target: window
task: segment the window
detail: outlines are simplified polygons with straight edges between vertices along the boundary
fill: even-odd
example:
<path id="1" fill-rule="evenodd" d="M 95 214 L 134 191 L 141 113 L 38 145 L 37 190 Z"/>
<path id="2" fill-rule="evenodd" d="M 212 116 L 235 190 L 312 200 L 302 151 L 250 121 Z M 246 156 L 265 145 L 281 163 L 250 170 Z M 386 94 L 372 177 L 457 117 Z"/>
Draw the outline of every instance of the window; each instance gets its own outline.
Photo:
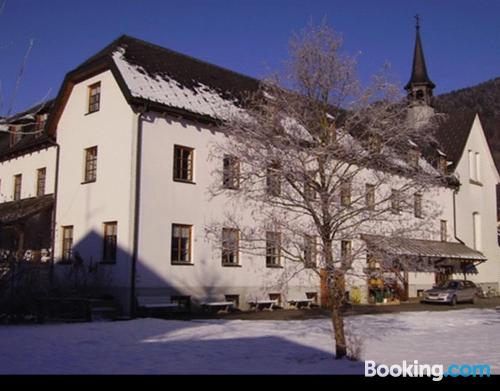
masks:
<path id="1" fill-rule="evenodd" d="M 193 181 L 193 161 L 194 149 L 192 148 L 176 145 L 174 147 L 174 180 L 178 181 L 191 182 Z"/>
<path id="2" fill-rule="evenodd" d="M 340 204 L 345 207 L 351 205 L 351 181 L 349 180 L 345 180 L 341 182 L 340 193 Z"/>
<path id="3" fill-rule="evenodd" d="M 18 127 L 14 126 L 10 126 L 9 128 L 10 138 L 10 144 L 11 148 L 13 146 L 20 141 L 22 137 L 22 133 Z"/>
<path id="4" fill-rule="evenodd" d="M 84 179 L 84 183 L 92 182 L 96 181 L 97 163 L 97 146 L 85 149 L 85 166 Z"/>
<path id="5" fill-rule="evenodd" d="M 171 262 L 175 264 L 176 263 L 187 264 L 191 263 L 191 253 L 192 231 L 192 226 L 186 225 L 173 224 L 172 227 L 171 250 Z"/>
<path id="6" fill-rule="evenodd" d="M 438 164 L 437 162 L 438 168 L 438 169 L 442 174 L 447 175 L 448 168 L 447 167 L 447 158 L 444 156 L 440 155 L 438 158 Z"/>
<path id="7" fill-rule="evenodd" d="M 392 213 L 397 214 L 401 213 L 401 192 L 398 190 L 392 189 L 391 200 L 391 209 Z"/>
<path id="8" fill-rule="evenodd" d="M 352 242 L 349 240 L 342 240 L 341 243 L 341 258 L 342 264 L 347 267 L 350 263 L 352 252 Z"/>
<path id="9" fill-rule="evenodd" d="M 371 154 L 374 155 L 380 154 L 382 149 L 382 144 L 381 139 L 379 135 L 371 135 L 369 138 L 368 145 L 368 149 Z"/>
<path id="10" fill-rule="evenodd" d="M 231 302 L 233 303 L 233 307 L 234 309 L 238 309 L 239 307 L 239 295 L 225 295 L 225 301 L 227 302 Z"/>
<path id="11" fill-rule="evenodd" d="M 62 228 L 62 261 L 65 262 L 71 262 L 73 253 L 72 248 L 73 250 L 73 226 L 65 226 L 63 227 Z"/>
<path id="12" fill-rule="evenodd" d="M 21 199 L 22 178 L 22 174 L 19 174 L 14 176 L 14 183 L 13 200 L 16 201 Z"/>
<path id="13" fill-rule="evenodd" d="M 103 262 L 108 262 L 112 263 L 116 262 L 117 250 L 117 222 L 110 222 L 104 223 L 104 227 L 103 250 L 103 256 L 102 258 Z"/>
<path id="14" fill-rule="evenodd" d="M 184 310 L 189 312 L 191 307 L 191 297 L 189 296 L 171 296 L 171 303 L 176 304 L 178 305 L 180 309 Z"/>
<path id="15" fill-rule="evenodd" d="M 375 210 L 375 186 L 371 184 L 366 184 L 365 187 L 365 196 L 366 208 L 369 210 Z"/>
<path id="16" fill-rule="evenodd" d="M 231 228 L 223 228 L 222 233 L 222 265 L 239 265 L 239 230 Z"/>
<path id="17" fill-rule="evenodd" d="M 440 238 L 442 242 L 446 242 L 447 240 L 447 221 L 445 220 L 441 220 L 440 223 Z"/>
<path id="18" fill-rule="evenodd" d="M 481 224 L 481 217 L 479 213 L 474 211 L 473 216 L 473 231 L 474 249 L 480 251 L 482 250 L 482 245 Z"/>
<path id="19" fill-rule="evenodd" d="M 279 307 L 280 306 L 282 305 L 282 301 L 281 294 L 277 293 L 270 293 L 269 296 L 269 300 L 277 301 L 276 302 Z"/>
<path id="20" fill-rule="evenodd" d="M 413 168 L 417 168 L 418 166 L 420 154 L 418 150 L 411 148 L 408 151 L 408 164 Z"/>
<path id="21" fill-rule="evenodd" d="M 316 237 L 311 235 L 305 235 L 304 240 L 304 266 L 307 268 L 315 268 L 317 265 L 317 244 Z"/>
<path id="22" fill-rule="evenodd" d="M 281 233 L 277 232 L 272 232 L 268 231 L 266 234 L 266 266 L 271 267 L 275 267 L 280 266 L 281 262 Z"/>
<path id="23" fill-rule="evenodd" d="M 314 304 L 318 304 L 318 293 L 316 292 L 306 292 L 306 298 L 312 300 Z"/>
<path id="24" fill-rule="evenodd" d="M 475 153 L 475 162 L 474 160 L 475 166 L 475 177 L 478 182 L 482 181 L 481 180 L 480 159 L 480 155 L 479 153 Z"/>
<path id="25" fill-rule="evenodd" d="M 223 160 L 223 187 L 227 189 L 239 189 L 240 173 L 240 168 L 239 159 L 234 156 L 226 155 Z"/>
<path id="26" fill-rule="evenodd" d="M 369 252 L 368 251 L 366 256 L 367 264 L 368 269 L 373 270 L 379 269 L 380 267 L 380 263 L 379 263 L 377 258 L 373 253 Z"/>
<path id="27" fill-rule="evenodd" d="M 46 122 L 47 118 L 47 114 L 37 114 L 35 120 L 35 126 L 36 136 L 40 136 L 42 133 L 44 129 Z"/>
<path id="28" fill-rule="evenodd" d="M 41 168 L 37 170 L 37 176 L 36 195 L 39 197 L 44 195 L 45 193 L 46 179 L 46 168 Z"/>
<path id="29" fill-rule="evenodd" d="M 474 154 L 472 150 L 468 150 L 469 171 L 470 180 L 475 181 L 476 179 L 476 172 L 474 162 Z"/>
<path id="30" fill-rule="evenodd" d="M 281 193 L 281 177 L 279 164 L 274 163 L 267 166 L 267 171 L 266 180 L 266 184 L 267 194 L 271 196 L 279 196 Z"/>
<path id="31" fill-rule="evenodd" d="M 99 82 L 89 86 L 88 112 L 89 113 L 91 113 L 99 111 L 100 107 L 101 86 L 100 82 Z"/>
<path id="32" fill-rule="evenodd" d="M 304 198 L 309 201 L 313 201 L 317 199 L 318 195 L 318 194 L 314 186 L 315 184 L 314 174 L 315 173 L 311 172 L 306 175 L 306 178 L 304 178 Z"/>
<path id="33" fill-rule="evenodd" d="M 421 218 L 423 217 L 422 210 L 422 195 L 420 194 L 415 194 L 414 197 L 414 216 L 417 218 Z"/>

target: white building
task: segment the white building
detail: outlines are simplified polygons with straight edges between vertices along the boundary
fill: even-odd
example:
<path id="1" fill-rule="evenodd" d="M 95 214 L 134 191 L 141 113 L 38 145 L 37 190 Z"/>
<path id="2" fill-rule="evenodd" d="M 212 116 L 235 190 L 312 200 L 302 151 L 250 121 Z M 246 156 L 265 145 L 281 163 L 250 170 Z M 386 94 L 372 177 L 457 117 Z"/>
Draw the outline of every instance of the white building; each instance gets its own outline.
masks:
<path id="1" fill-rule="evenodd" d="M 53 102 L 48 102 L 9 118 L 10 125 L 6 128 L 9 132 L 0 132 L 0 250 L 3 258 L 14 254 L 21 258 L 38 260 L 42 257 L 47 260 L 52 240 L 52 222 L 56 176 L 57 148 L 53 138 L 42 132 Z"/>
<path id="2" fill-rule="evenodd" d="M 222 197 L 211 199 L 208 190 L 213 181 L 211 173 L 218 163 L 210 155 L 210 143 L 221 137 L 216 124 L 226 111 L 235 109 L 242 93 L 256 89 L 258 81 L 236 73 L 130 37 L 122 36 L 67 75 L 56 100 L 46 127 L 49 137 L 57 138 L 59 156 L 55 146 L 39 147 L 35 153 L 27 150 L 19 156 L 9 154 L 14 145 L 5 146 L 0 164 L 1 192 L 5 203 L 14 201 L 9 196 L 15 192 L 14 176 L 21 172 L 26 178 L 42 167 L 47 167 L 47 192 L 56 193 L 55 218 L 53 244 L 56 269 L 62 277 L 78 253 L 80 258 L 94 265 L 109 278 L 109 291 L 122 302 L 123 310 L 128 312 L 138 296 L 166 297 L 173 302 L 198 304 L 204 301 L 235 301 L 243 309 L 250 300 L 279 299 L 284 305 L 287 300 L 307 297 L 319 300 L 321 281 L 310 269 L 297 272 L 302 266 L 286 262 L 278 256 L 252 256 L 239 253 L 237 249 L 223 255 L 219 246 L 206 239 L 205 228 L 212 220 L 222 216 L 227 208 L 240 208 L 242 219 L 252 223 L 252 213 Z M 496 202 L 494 189 L 499 179 L 478 118 L 469 129 L 464 147 L 456 147 L 445 125 L 440 135 L 444 150 L 461 185 L 455 197 L 452 187 L 445 187 L 425 197 L 434 198 L 442 207 L 442 219 L 436 222 L 440 234 L 421 246 L 432 248 L 436 257 L 453 258 L 453 251 L 462 255 L 472 264 L 488 260 L 478 265 L 473 280 L 498 287 L 500 276 L 500 259 L 496 235 Z M 407 87 L 418 112 L 426 111 L 433 86 L 427 76 L 418 35 L 413 77 Z M 409 294 L 414 297 L 419 290 L 429 288 L 435 281 L 435 274 L 414 272 L 408 274 Z M 353 282 L 367 299 L 369 282 L 365 279 Z M 21 191 L 28 197 L 36 193 L 26 185 Z M 225 234 L 234 239 L 237 233 L 227 230 Z M 411 256 L 423 256 L 419 253 L 407 253 Z M 443 240 L 455 243 L 442 245 Z"/>

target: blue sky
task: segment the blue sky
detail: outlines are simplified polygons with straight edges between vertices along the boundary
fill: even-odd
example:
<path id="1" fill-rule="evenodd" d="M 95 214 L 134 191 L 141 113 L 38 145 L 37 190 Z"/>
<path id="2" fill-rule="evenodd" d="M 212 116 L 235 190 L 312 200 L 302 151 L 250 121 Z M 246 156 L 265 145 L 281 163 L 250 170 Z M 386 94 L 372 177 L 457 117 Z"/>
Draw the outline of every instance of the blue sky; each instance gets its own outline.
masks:
<path id="1" fill-rule="evenodd" d="M 311 18 L 318 22 L 324 17 L 333 28 L 344 35 L 346 52 L 358 55 L 360 77 L 365 81 L 387 61 L 391 62 L 393 75 L 403 85 L 407 82 L 410 72 L 415 33 L 413 16 L 417 13 L 421 14 L 423 43 L 430 77 L 437 85 L 436 94 L 473 85 L 500 75 L 500 0 L 342 0 L 98 0 L 7 0 L 3 12 L 0 16 L 0 79 L 5 102 L 0 113 L 4 113 L 9 104 L 17 75 L 30 39 L 34 39 L 34 44 L 14 108 L 20 110 L 40 101 L 51 90 L 50 96 L 56 95 L 65 74 L 120 35 L 126 33 L 255 77 L 262 77 L 279 68 L 287 56 L 288 41 L 292 32 L 302 29 Z"/>

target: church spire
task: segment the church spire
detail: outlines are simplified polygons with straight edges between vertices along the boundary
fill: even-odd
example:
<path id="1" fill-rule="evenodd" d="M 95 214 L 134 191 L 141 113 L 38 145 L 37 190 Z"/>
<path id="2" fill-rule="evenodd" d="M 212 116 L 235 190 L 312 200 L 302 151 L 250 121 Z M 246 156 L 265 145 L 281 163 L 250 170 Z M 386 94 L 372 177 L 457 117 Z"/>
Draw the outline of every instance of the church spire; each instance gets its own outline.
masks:
<path id="1" fill-rule="evenodd" d="M 408 93 L 408 99 L 413 103 L 421 103 L 430 104 L 430 99 L 432 96 L 432 91 L 435 85 L 430 79 L 427 72 L 420 35 L 420 19 L 418 15 L 416 15 L 416 37 L 412 70 L 412 73 L 409 81 L 405 87 Z"/>

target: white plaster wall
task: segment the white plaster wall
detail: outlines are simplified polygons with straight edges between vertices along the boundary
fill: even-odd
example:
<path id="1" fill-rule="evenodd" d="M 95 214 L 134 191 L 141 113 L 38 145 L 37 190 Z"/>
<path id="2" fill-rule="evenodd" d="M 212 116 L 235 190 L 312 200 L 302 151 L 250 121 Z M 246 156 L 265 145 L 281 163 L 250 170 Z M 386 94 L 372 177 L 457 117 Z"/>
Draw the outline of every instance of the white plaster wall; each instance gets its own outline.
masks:
<path id="1" fill-rule="evenodd" d="M 38 168 L 46 168 L 46 181 L 45 194 L 54 194 L 55 174 L 56 156 L 57 152 L 55 147 L 49 147 L 44 149 L 26 154 L 15 158 L 0 162 L 0 202 L 6 202 L 13 201 L 14 185 L 14 176 L 18 174 L 22 174 L 21 198 L 28 198 L 36 196 L 37 172 Z"/>
<path id="2" fill-rule="evenodd" d="M 476 116 L 461 158 L 456 168 L 457 173 L 462 184 L 456 198 L 457 204 L 457 236 L 466 243 L 469 247 L 474 248 L 473 227 L 473 212 L 479 212 L 481 217 L 482 252 L 489 260 L 478 267 L 479 274 L 470 276 L 471 281 L 487 285 L 496 285 L 497 290 L 500 279 L 500 252 L 497 239 L 496 202 L 496 185 L 498 181 L 498 175 L 478 116 Z M 481 185 L 471 183 L 470 178 L 468 154 L 469 149 L 480 154 Z"/>
<path id="3" fill-rule="evenodd" d="M 216 244 L 206 239 L 205 227 L 214 221 L 223 221 L 225 211 L 238 210 L 246 226 L 253 223 L 251 211 L 223 196 L 211 198 L 208 190 L 214 179 L 212 172 L 220 161 L 210 159 L 211 143 L 222 136 L 202 126 L 176 119 L 151 115 L 150 120 L 144 123 L 141 198 L 139 261 L 137 278 L 138 288 L 143 294 L 186 295 L 222 299 L 224 294 L 240 294 L 240 302 L 253 296 L 267 297 L 268 293 L 280 292 L 285 295 L 303 295 L 307 291 L 319 291 L 319 279 L 308 273 L 302 273 L 284 286 L 280 283 L 285 275 L 295 267 L 289 264 L 285 269 L 266 268 L 264 256 L 252 256 L 240 253 L 241 268 L 221 266 L 220 251 Z M 437 188 L 423 195 L 423 212 L 433 216 L 427 218 L 417 237 L 433 240 L 440 240 L 440 219 L 448 220 L 448 237 L 451 241 L 453 229 L 452 190 L 447 188 Z M 170 259 L 171 223 L 193 225 L 193 265 L 172 265 Z M 194 184 L 177 182 L 172 179 L 173 165 L 173 152 L 175 144 L 194 148 Z M 417 285 L 433 286 L 433 273 L 420 273 L 410 280 L 416 294 Z M 347 279 L 350 284 L 366 290 L 366 280 L 357 276 Z M 415 219 L 412 213 L 404 213 L 400 218 L 403 225 L 414 226 Z M 362 175 L 360 186 L 365 186 L 369 172 Z M 356 266 L 361 270 L 366 264 L 362 261 Z M 395 177 L 395 182 L 403 180 Z M 389 183 L 386 190 L 391 191 Z"/>
<path id="4" fill-rule="evenodd" d="M 208 240 L 205 235 L 205 227 L 215 221 L 223 221 L 225 211 L 237 211 L 246 226 L 254 224 L 250 211 L 242 205 L 233 204 L 223 195 L 210 200 L 208 189 L 214 180 L 212 172 L 222 161 L 209 159 L 210 143 L 223 135 L 188 122 L 170 118 L 166 119 L 153 115 L 150 122 L 144 122 L 141 198 L 139 261 L 137 275 L 137 288 L 142 294 L 189 295 L 194 299 L 222 300 L 225 294 L 240 294 L 240 303 L 244 306 L 247 300 L 268 298 L 268 293 L 281 293 L 283 298 L 305 298 L 305 292 L 319 292 L 319 279 L 310 271 L 303 272 L 292 278 L 292 273 L 299 265 L 285 262 L 283 269 L 266 268 L 265 256 L 252 256 L 240 253 L 240 267 L 224 267 L 221 263 L 219 244 Z M 193 225 L 193 265 L 172 265 L 170 258 L 171 227 L 172 223 Z M 175 144 L 194 148 L 194 184 L 173 181 L 173 153 Z"/>
<path id="5" fill-rule="evenodd" d="M 82 82 L 74 86 L 58 125 L 57 136 L 61 148 L 57 213 L 56 220 L 55 253 L 56 260 L 60 259 L 62 245 L 61 226 L 74 225 L 74 246 L 86 261 L 101 262 L 102 246 L 103 222 L 118 221 L 118 258 L 115 265 L 101 265 L 101 269 L 112 278 L 112 284 L 116 294 L 125 301 L 130 283 L 130 276 L 132 245 L 133 191 L 135 159 L 135 116 L 120 90 L 111 72 L 107 71 Z M 98 146 L 97 171 L 97 180 L 93 183 L 82 184 L 84 172 L 84 148 Z M 101 92 L 100 111 L 87 115 L 88 93 L 88 86 L 101 81 Z M 68 267 L 61 265 L 62 272 Z"/>

